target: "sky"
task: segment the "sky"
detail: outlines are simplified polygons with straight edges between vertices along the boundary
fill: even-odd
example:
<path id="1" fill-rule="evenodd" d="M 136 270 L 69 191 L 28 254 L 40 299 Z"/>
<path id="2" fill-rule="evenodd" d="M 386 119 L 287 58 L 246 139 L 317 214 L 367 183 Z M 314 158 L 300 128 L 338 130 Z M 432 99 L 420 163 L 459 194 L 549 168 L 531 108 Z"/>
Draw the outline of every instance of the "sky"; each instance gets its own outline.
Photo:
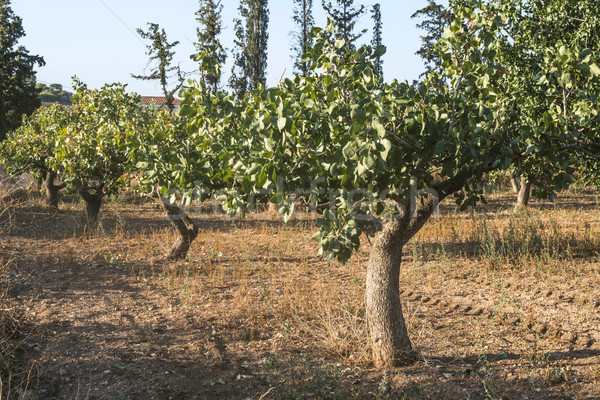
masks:
<path id="1" fill-rule="evenodd" d="M 147 29 L 147 23 L 158 23 L 166 32 L 169 42 L 180 41 L 175 48 L 174 62 L 187 72 L 197 72 L 197 64 L 188 58 L 195 52 L 198 0 L 14 0 L 10 3 L 14 13 L 22 18 L 26 35 L 18 42 L 31 52 L 44 57 L 46 65 L 38 69 L 37 80 L 45 84 L 60 83 L 66 90 L 71 90 L 72 77 L 76 76 L 93 89 L 112 82 L 126 83 L 128 90 L 147 96 L 162 96 L 158 83 L 133 79 L 130 74 L 142 75 L 150 73 L 145 41 L 135 32 L 137 28 Z M 386 81 L 394 79 L 411 81 L 418 78 L 424 69 L 422 61 L 415 53 L 420 47 L 420 35 L 425 33 L 415 28 L 416 20 L 409 18 L 415 11 L 427 5 L 427 0 L 380 0 L 383 26 L 383 42 L 388 49 L 383 58 L 384 77 Z M 295 29 L 292 19 L 293 0 L 269 0 L 270 17 L 269 26 L 267 86 L 274 86 L 283 77 L 291 77 L 293 72 L 290 47 L 291 39 L 290 32 Z M 221 43 L 230 51 L 233 47 L 233 19 L 238 17 L 237 8 L 240 0 L 223 0 Z M 371 41 L 373 24 L 370 11 L 360 18 L 357 29 L 370 29 L 361 40 L 363 44 Z M 326 19 L 320 0 L 313 0 L 313 11 L 316 26 L 325 26 Z M 223 69 L 225 81 L 231 72 L 232 58 L 230 55 Z M 356 0 L 354 5 L 363 4 L 369 10 L 376 1 Z"/>

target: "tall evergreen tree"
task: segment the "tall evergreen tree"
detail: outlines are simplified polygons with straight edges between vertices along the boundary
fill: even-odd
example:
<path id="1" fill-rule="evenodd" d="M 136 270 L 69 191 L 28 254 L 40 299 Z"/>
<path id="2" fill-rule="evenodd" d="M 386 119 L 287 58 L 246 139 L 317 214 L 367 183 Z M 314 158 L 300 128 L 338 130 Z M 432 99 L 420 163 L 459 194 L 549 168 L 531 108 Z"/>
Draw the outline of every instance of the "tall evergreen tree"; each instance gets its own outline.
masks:
<path id="1" fill-rule="evenodd" d="M 229 81 L 229 85 L 235 95 L 240 98 L 244 96 L 248 89 L 248 85 L 247 66 L 245 46 L 245 31 L 241 19 L 234 19 L 235 26 L 234 27 L 235 36 L 234 43 L 234 50 L 233 57 L 234 61 Z M 240 4 L 239 9 L 240 15 L 242 16 L 246 14 L 246 10 L 242 4 Z"/>
<path id="2" fill-rule="evenodd" d="M 239 96 L 262 85 L 266 84 L 267 54 L 269 13 L 268 6 L 268 0 L 240 0 L 239 10 L 241 19 L 234 19 L 236 36 L 235 43 L 236 49 L 234 55 L 234 66 L 232 72 L 232 79 L 230 79 L 230 85 L 235 93 Z"/>
<path id="3" fill-rule="evenodd" d="M 366 28 L 355 34 L 355 26 L 357 21 L 365 12 L 365 8 L 363 4 L 358 8 L 354 7 L 354 0 L 335 0 L 336 5 L 333 5 L 331 1 L 327 2 L 322 0 L 322 5 L 328 17 L 336 26 L 340 33 L 347 42 L 353 46 L 358 39 L 367 32 Z"/>
<path id="4" fill-rule="evenodd" d="M 373 6 L 371 10 L 372 15 L 371 16 L 373 20 L 374 24 L 373 31 L 373 37 L 371 43 L 374 49 L 382 45 L 382 25 L 380 4 L 376 2 Z M 377 78 L 383 78 L 383 66 L 382 68 L 383 60 L 381 59 L 381 55 L 377 54 L 374 61 L 374 71 Z"/>
<path id="5" fill-rule="evenodd" d="M 24 46 L 17 46 L 19 39 L 25 35 L 21 18 L 15 15 L 10 6 L 10 0 L 0 0 L 0 140 L 4 140 L 8 132 L 17 128 L 21 125 L 22 115 L 33 113 L 41 104 L 36 86 L 35 67 L 45 65 L 43 58 L 37 55 L 30 55 Z"/>
<path id="6" fill-rule="evenodd" d="M 148 23 L 149 28 L 147 32 L 139 28 L 137 30 L 138 34 L 144 39 L 148 39 L 151 43 L 146 46 L 148 50 L 146 54 L 149 55 L 149 64 L 155 62 L 156 64 L 151 70 L 150 75 L 130 75 L 135 79 L 159 81 L 164 96 L 166 101 L 166 105 L 170 112 L 173 112 L 174 108 L 173 102 L 175 93 L 181 88 L 185 79 L 185 74 L 181 71 L 180 67 L 171 65 L 175 52 L 171 49 L 180 43 L 176 41 L 169 44 L 165 30 L 160 28 L 158 24 L 152 23 Z M 169 80 L 176 77 L 176 81 L 173 87 L 169 89 L 170 84 Z"/>
<path id="7" fill-rule="evenodd" d="M 200 51 L 207 52 L 210 56 L 215 58 L 220 64 L 224 64 L 227 56 L 225 50 L 218 40 L 222 30 L 221 14 L 223 6 L 220 0 L 199 0 L 199 9 L 196 13 L 196 19 L 200 26 L 197 30 L 198 46 Z M 221 76 L 219 74 L 208 73 L 205 77 L 208 85 L 213 93 L 217 92 Z"/>
<path id="8" fill-rule="evenodd" d="M 303 56 L 312 44 L 312 39 L 309 35 L 310 30 L 314 25 L 314 20 L 312 12 L 313 0 L 293 0 L 294 4 L 293 15 L 293 20 L 297 26 L 297 30 L 292 32 L 292 37 L 293 37 L 291 49 L 293 53 L 292 58 L 294 61 L 294 67 L 295 73 L 299 74 L 305 77 L 309 76 L 309 63 L 301 61 Z"/>
<path id="9" fill-rule="evenodd" d="M 416 53 L 423 59 L 425 66 L 425 71 L 422 75 L 426 74 L 433 71 L 440 71 L 441 67 L 442 61 L 435 51 L 434 46 L 442 36 L 444 32 L 444 27 L 448 26 L 454 19 L 454 16 L 450 10 L 445 9 L 442 5 L 438 4 L 433 0 L 429 0 L 428 5 L 425 7 L 416 11 L 410 18 L 415 18 L 422 19 L 422 22 L 417 24 L 416 27 L 425 31 L 426 35 L 421 37 L 422 44 L 420 48 Z"/>

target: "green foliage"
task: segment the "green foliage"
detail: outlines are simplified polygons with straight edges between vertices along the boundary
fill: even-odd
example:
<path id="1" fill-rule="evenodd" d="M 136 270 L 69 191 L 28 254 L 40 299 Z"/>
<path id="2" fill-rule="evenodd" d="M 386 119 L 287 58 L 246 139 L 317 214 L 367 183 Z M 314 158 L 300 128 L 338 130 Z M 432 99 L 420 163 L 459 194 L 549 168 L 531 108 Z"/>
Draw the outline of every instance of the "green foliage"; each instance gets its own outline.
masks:
<path id="1" fill-rule="evenodd" d="M 294 61 L 294 68 L 296 73 L 305 77 L 309 75 L 309 67 L 308 63 L 302 60 L 303 55 L 305 54 L 308 48 L 312 46 L 312 39 L 309 34 L 314 24 L 314 20 L 312 12 L 313 0 L 294 0 L 293 20 L 297 27 L 295 31 L 291 32 L 292 38 L 292 46 L 290 50 L 293 52 L 292 58 Z"/>
<path id="2" fill-rule="evenodd" d="M 42 103 L 57 103 L 63 105 L 71 105 L 71 98 L 73 93 L 64 90 L 61 84 L 53 84 L 47 85 L 43 83 L 37 83 L 35 88 L 39 91 L 39 95 Z"/>
<path id="3" fill-rule="evenodd" d="M 234 19 L 236 39 L 234 42 L 236 48 L 234 56 L 234 64 L 230 81 L 231 88 L 238 97 L 242 97 L 246 92 L 251 91 L 266 83 L 266 79 L 268 32 L 269 13 L 268 6 L 268 0 L 240 0 L 239 11 L 241 19 Z"/>
<path id="4" fill-rule="evenodd" d="M 18 46 L 19 39 L 25 35 L 21 18 L 15 15 L 11 9 L 9 0 L 0 0 L 0 140 L 3 140 L 8 132 L 19 127 L 22 121 L 22 116 L 30 114 L 39 107 L 40 102 L 35 85 L 35 66 L 44 66 L 45 62 L 42 57 L 30 54 L 23 46 Z"/>
<path id="5" fill-rule="evenodd" d="M 384 49 L 365 47 L 353 51 L 331 24 L 326 30 L 314 29 L 315 43 L 304 58 L 318 75 L 285 80 L 279 87 L 249 93 L 241 99 L 235 100 L 223 95 L 210 98 L 200 85 L 188 89 L 180 114 L 188 119 L 188 133 L 205 139 L 221 158 L 208 176 L 223 178 L 217 184 L 228 189 L 219 195 L 227 210 L 244 213 L 253 198 L 266 193 L 278 204 L 288 220 L 294 212 L 293 202 L 319 203 L 329 199 L 329 207 L 317 223 L 321 231 L 316 237 L 323 247 L 323 252 L 344 262 L 359 245 L 358 238 L 364 227 L 378 226 L 402 212 L 403 201 L 395 202 L 391 198 L 408 198 L 412 181 L 418 183 L 418 189 L 432 187 L 435 177 L 449 179 L 466 168 L 476 178 L 487 170 L 510 165 L 514 152 L 499 120 L 504 117 L 504 110 L 497 107 L 498 98 L 503 95 L 497 81 L 501 79 L 501 70 L 495 65 L 492 52 L 486 45 L 499 28 L 496 19 L 486 20 L 471 13 L 464 16 L 481 20 L 479 29 L 473 30 L 458 23 L 444 44 L 448 61 L 452 63 L 448 80 L 453 85 L 445 89 L 425 82 L 416 89 L 404 83 L 383 84 L 375 78 L 372 62 Z M 461 202 L 469 204 L 479 198 L 479 193 L 468 185 Z M 486 87 L 471 88 L 477 80 L 486 81 Z"/>
<path id="6" fill-rule="evenodd" d="M 372 14 L 372 18 L 374 23 L 373 33 L 373 37 L 371 43 L 372 47 L 376 49 L 383 45 L 382 38 L 382 32 L 381 9 L 380 4 L 376 2 L 373 6 L 371 10 Z M 383 79 L 383 71 L 381 55 L 376 55 L 373 63 L 375 75 L 379 78 Z"/>
<path id="7" fill-rule="evenodd" d="M 416 53 L 422 58 L 425 64 L 425 71 L 422 76 L 431 72 L 441 72 L 442 68 L 442 61 L 436 47 L 437 43 L 443 35 L 445 27 L 451 24 L 454 18 L 451 9 L 447 9 L 433 0 L 429 0 L 427 6 L 418 10 L 410 16 L 413 18 L 418 18 L 423 20 L 415 26 L 423 30 L 427 33 L 421 37 L 422 44 L 420 48 Z"/>
<path id="8" fill-rule="evenodd" d="M 69 109 L 58 105 L 43 107 L 24 120 L 23 126 L 10 135 L 1 148 L 2 162 L 6 164 L 7 171 L 14 175 L 29 172 L 41 178 L 47 170 L 56 173 L 71 191 L 87 190 L 92 188 L 101 189 L 103 195 L 115 194 L 121 185 L 129 183 L 126 175 L 130 170 L 130 142 L 149 129 L 151 116 L 147 110 L 139 106 L 139 96 L 126 93 L 124 85 L 117 84 L 107 85 L 100 89 L 89 90 L 86 85 L 75 79 L 76 92 L 73 98 L 73 107 Z"/>
<path id="9" fill-rule="evenodd" d="M 358 9 L 354 5 L 354 0 L 335 0 L 335 4 L 322 0 L 322 5 L 328 18 L 335 24 L 336 30 L 346 43 L 352 46 L 356 47 L 356 42 L 367 30 L 365 29 L 357 33 L 355 31 L 355 26 L 357 21 L 365 12 L 365 8 L 362 4 Z"/>
<path id="10" fill-rule="evenodd" d="M 199 0 L 199 8 L 195 15 L 198 17 L 196 19 L 200 26 L 197 30 L 198 46 L 200 52 L 206 52 L 217 61 L 221 65 L 225 63 L 227 56 L 225 50 L 218 39 L 222 29 L 221 14 L 223 7 L 220 0 Z M 203 78 L 207 80 L 208 85 L 213 93 L 217 92 L 221 76 L 219 70 L 218 73 L 210 73 Z"/>
<path id="11" fill-rule="evenodd" d="M 14 176 L 18 176 L 26 172 L 30 173 L 39 178 L 43 177 L 47 171 L 55 169 L 55 148 L 59 140 L 66 134 L 72 121 L 70 113 L 66 108 L 58 105 L 53 105 L 40 108 L 31 115 L 25 117 L 22 126 L 10 133 L 5 141 L 0 144 L 0 154 L 1 162 L 8 173 Z"/>
<path id="12" fill-rule="evenodd" d="M 507 34 L 499 48 L 499 56 L 506 67 L 506 80 L 511 89 L 511 101 L 518 119 L 517 123 L 519 152 L 527 157 L 518 165 L 517 174 L 528 176 L 539 189 L 533 194 L 539 197 L 552 196 L 555 188 L 563 189 L 572 182 L 571 176 L 577 164 L 590 163 L 593 176 L 593 166 L 600 157 L 600 139 L 597 127 L 600 121 L 596 107 L 599 92 L 600 64 L 598 41 L 600 28 L 600 5 L 594 1 L 513 2 L 498 0 L 493 2 L 493 7 L 509 16 L 505 28 Z"/>

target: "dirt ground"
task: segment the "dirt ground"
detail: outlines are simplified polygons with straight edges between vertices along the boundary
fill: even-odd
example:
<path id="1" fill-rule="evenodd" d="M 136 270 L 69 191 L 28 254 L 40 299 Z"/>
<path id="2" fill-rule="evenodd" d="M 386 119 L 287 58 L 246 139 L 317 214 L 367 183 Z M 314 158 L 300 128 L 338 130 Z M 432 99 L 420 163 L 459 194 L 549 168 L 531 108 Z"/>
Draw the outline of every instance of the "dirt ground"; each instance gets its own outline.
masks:
<path id="1" fill-rule="evenodd" d="M 576 248 L 599 232 L 598 195 L 563 197 L 558 206 L 541 203 L 533 204 L 542 219 L 548 209 L 569 223 L 588 224 L 590 238 L 562 231 L 573 243 L 563 253 L 517 258 L 510 263 L 491 252 L 472 252 L 469 236 L 461 233 L 462 221 L 472 217 L 459 215 L 449 206 L 407 250 L 401 278 L 402 300 L 411 338 L 420 355 L 414 364 L 378 371 L 370 365 L 364 318 L 364 278 L 369 246 L 368 240 L 348 265 L 328 264 L 317 257 L 317 245 L 309 240 L 315 229 L 310 222 L 298 221 L 286 226 L 273 215 L 265 214 L 234 222 L 196 208 L 191 213 L 201 230 L 186 261 L 170 263 L 163 260 L 173 234 L 162 214 L 152 203 L 115 201 L 103 207 L 100 228 L 88 230 L 82 221 L 82 204 L 64 204 L 57 213 L 33 200 L 14 209 L 8 234 L 0 239 L 0 260 L 12 270 L 0 282 L 12 287 L 11 294 L 22 313 L 23 348 L 18 357 L 32 365 L 31 386 L 18 392 L 24 398 L 55 399 L 281 399 L 303 398 L 444 399 L 600 399 L 600 254 Z M 487 205 L 488 218 L 510 220 L 510 200 L 507 196 Z M 584 232 L 583 224 L 574 230 Z"/>

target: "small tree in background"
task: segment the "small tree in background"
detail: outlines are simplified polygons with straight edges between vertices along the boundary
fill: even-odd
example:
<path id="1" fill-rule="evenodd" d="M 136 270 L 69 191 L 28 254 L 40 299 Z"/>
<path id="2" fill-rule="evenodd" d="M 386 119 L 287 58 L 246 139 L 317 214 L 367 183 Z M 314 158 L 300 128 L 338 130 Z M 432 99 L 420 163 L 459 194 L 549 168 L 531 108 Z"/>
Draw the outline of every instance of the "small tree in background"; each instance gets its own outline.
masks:
<path id="1" fill-rule="evenodd" d="M 314 20 L 312 12 L 313 0 L 294 0 L 293 19 L 297 27 L 295 31 L 291 32 L 292 36 L 292 46 L 290 50 L 293 52 L 292 57 L 294 61 L 294 72 L 304 77 L 309 76 L 309 63 L 301 60 L 308 48 L 312 46 L 312 39 L 309 33 L 314 25 Z"/>
<path id="2" fill-rule="evenodd" d="M 35 88 L 39 91 L 39 95 L 42 103 L 58 103 L 62 105 L 71 105 L 71 98 L 74 93 L 64 90 L 62 85 L 57 83 L 53 84 L 47 85 L 43 83 L 37 83 Z"/>
<path id="3" fill-rule="evenodd" d="M 43 58 L 37 55 L 30 55 L 25 47 L 17 45 L 19 39 L 25 35 L 22 25 L 22 19 L 14 14 L 10 6 L 10 0 L 0 0 L 0 140 L 3 140 L 8 132 L 20 126 L 22 121 L 22 115 L 29 115 L 40 106 L 40 101 L 36 87 L 36 77 L 35 67 L 45 65 Z"/>
<path id="4" fill-rule="evenodd" d="M 174 107 L 173 101 L 175 93 L 182 87 L 186 75 L 182 73 L 180 67 L 171 65 L 175 53 L 172 49 L 179 43 L 178 40 L 169 44 L 165 30 L 160 28 L 158 24 L 152 23 L 148 23 L 149 28 L 147 32 L 138 28 L 137 31 L 143 39 L 147 39 L 151 42 L 147 47 L 148 50 L 146 54 L 149 55 L 149 64 L 156 63 L 155 67 L 152 67 L 150 75 L 131 75 L 134 79 L 149 80 L 154 80 L 159 82 L 161 86 L 163 94 L 166 100 L 166 105 L 169 111 L 173 113 Z M 176 78 L 174 86 L 170 89 L 169 79 Z"/>
<path id="5" fill-rule="evenodd" d="M 225 50 L 218 40 L 222 30 L 221 13 L 223 7 L 220 0 L 199 0 L 199 9 L 196 13 L 196 19 L 200 26 L 197 30 L 198 46 L 200 52 L 205 52 L 219 63 L 224 64 L 227 57 Z M 218 89 L 221 76 L 219 69 L 219 73 L 215 72 L 209 73 L 204 77 L 207 81 L 209 87 L 214 95 Z"/>
<path id="6" fill-rule="evenodd" d="M 368 29 L 364 29 L 357 33 L 355 33 L 355 26 L 358 20 L 365 12 L 365 8 L 362 4 L 359 8 L 354 7 L 354 0 L 335 0 L 335 6 L 331 1 L 327 2 L 322 0 L 322 5 L 329 19 L 335 24 L 337 31 L 342 37 L 348 43 L 352 46 L 356 46 L 356 41 L 366 33 Z"/>
<path id="7" fill-rule="evenodd" d="M 24 117 L 24 122 L 20 127 L 9 133 L 6 140 L 0 144 L 0 161 L 9 174 L 16 177 L 24 173 L 30 173 L 35 177 L 42 181 L 47 205 L 51 207 L 58 207 L 58 193 L 62 189 L 67 185 L 56 180 L 60 178 L 55 157 L 57 142 L 61 140 L 71 125 L 72 121 L 71 114 L 68 109 L 59 105 L 52 105 L 45 107 L 41 107 L 32 114 Z"/>
<path id="8" fill-rule="evenodd" d="M 380 5 L 381 4 L 377 3 L 373 5 L 371 12 L 374 24 L 373 33 L 373 37 L 371 43 L 374 49 L 382 45 L 382 25 Z M 374 72 L 377 78 L 383 79 L 383 71 L 381 55 L 377 55 L 374 59 L 373 63 L 374 65 Z"/>
<path id="9" fill-rule="evenodd" d="M 72 118 L 70 126 L 56 142 L 55 157 L 55 170 L 59 171 L 63 180 L 71 190 L 80 194 L 86 204 L 86 215 L 89 222 L 96 223 L 104 197 L 117 193 L 122 186 L 128 183 L 127 173 L 130 169 L 131 163 L 128 154 L 128 144 L 132 137 L 136 137 L 146 130 L 151 120 L 148 109 L 139 106 L 140 95 L 126 93 L 124 84 L 108 84 L 99 89 L 89 89 L 86 85 L 75 79 L 74 85 L 76 92 L 73 98 Z"/>

